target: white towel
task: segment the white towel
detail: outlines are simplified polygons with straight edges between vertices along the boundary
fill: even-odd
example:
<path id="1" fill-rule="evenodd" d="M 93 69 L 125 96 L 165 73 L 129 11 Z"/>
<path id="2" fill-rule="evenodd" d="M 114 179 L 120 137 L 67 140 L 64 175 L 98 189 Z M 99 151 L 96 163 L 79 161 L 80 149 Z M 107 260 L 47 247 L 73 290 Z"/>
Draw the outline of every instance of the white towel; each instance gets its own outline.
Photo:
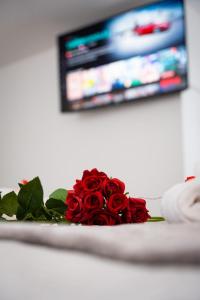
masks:
<path id="1" fill-rule="evenodd" d="M 169 189 L 164 195 L 162 199 L 161 206 L 162 214 L 165 219 L 169 222 L 177 223 L 182 222 L 200 222 L 200 179 L 197 178 L 180 184 L 178 184 Z"/>

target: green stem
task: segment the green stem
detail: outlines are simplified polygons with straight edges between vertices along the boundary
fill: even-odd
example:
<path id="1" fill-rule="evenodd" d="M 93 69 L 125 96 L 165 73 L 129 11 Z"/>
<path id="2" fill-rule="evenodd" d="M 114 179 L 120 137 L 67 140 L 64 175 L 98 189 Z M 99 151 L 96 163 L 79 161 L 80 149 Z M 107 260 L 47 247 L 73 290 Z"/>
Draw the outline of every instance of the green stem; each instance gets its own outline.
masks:
<path id="1" fill-rule="evenodd" d="M 147 222 L 156 222 L 165 221 L 165 219 L 164 218 L 159 216 L 160 217 L 155 216 L 153 217 L 150 218 L 150 220 L 149 218 Z"/>

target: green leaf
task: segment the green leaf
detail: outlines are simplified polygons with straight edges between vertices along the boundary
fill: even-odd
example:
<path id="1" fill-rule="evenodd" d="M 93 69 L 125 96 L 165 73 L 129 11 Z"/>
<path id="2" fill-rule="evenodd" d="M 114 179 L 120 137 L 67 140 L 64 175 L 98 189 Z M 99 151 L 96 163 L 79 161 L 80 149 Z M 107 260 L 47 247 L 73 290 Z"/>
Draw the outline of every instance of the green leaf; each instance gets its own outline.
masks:
<path id="1" fill-rule="evenodd" d="M 65 219 L 61 219 L 59 222 L 59 224 L 65 224 L 69 225 L 73 222 L 69 222 L 71 221 Z"/>
<path id="2" fill-rule="evenodd" d="M 26 214 L 26 210 L 22 207 L 19 205 L 17 211 L 16 216 L 17 220 L 23 220 L 25 218 Z"/>
<path id="3" fill-rule="evenodd" d="M 17 219 L 21 220 L 27 217 L 26 216 L 26 215 L 31 214 L 35 217 L 34 218 L 40 217 L 44 203 L 43 202 L 43 190 L 39 177 L 36 177 L 25 185 L 22 186 L 20 190 L 18 195 L 18 199 L 19 207 L 17 213 Z"/>
<path id="4" fill-rule="evenodd" d="M 11 217 L 14 215 L 16 215 L 18 206 L 17 195 L 16 196 L 15 192 L 11 192 L 7 194 L 1 199 L 0 197 L 0 216 L 2 216 L 4 214 Z"/>
<path id="5" fill-rule="evenodd" d="M 51 222 L 54 223 L 69 223 L 69 222 L 65 220 L 65 214 L 67 207 L 67 206 L 62 200 L 58 200 L 50 198 L 46 203 L 46 210 L 51 219 Z"/>
<path id="6" fill-rule="evenodd" d="M 51 199 L 47 200 L 46 205 L 47 209 L 52 211 L 52 210 L 62 215 L 64 215 L 67 208 L 66 204 L 61 200 L 54 199 L 50 198 Z"/>
<path id="7" fill-rule="evenodd" d="M 48 222 L 49 220 L 48 221 L 44 215 L 40 215 L 39 217 L 35 217 L 32 213 L 28 213 L 27 215 L 26 213 L 25 219 L 24 217 L 23 221 L 27 221 L 42 222 Z"/>
<path id="8" fill-rule="evenodd" d="M 64 202 L 66 201 L 67 195 L 68 193 L 66 189 L 63 189 L 61 188 L 54 191 L 54 192 L 50 194 L 49 198 L 50 198 L 63 201 Z"/>

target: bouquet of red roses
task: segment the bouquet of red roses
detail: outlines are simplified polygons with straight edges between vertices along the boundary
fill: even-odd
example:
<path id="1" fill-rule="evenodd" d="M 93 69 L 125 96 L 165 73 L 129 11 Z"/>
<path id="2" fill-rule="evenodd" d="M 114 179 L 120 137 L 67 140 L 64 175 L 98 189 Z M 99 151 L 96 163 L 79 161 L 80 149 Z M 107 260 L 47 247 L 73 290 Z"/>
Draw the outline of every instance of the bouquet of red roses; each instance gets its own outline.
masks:
<path id="1" fill-rule="evenodd" d="M 146 207 L 146 201 L 143 199 L 128 197 L 128 193 L 125 193 L 125 184 L 117 178 L 110 178 L 103 172 L 98 171 L 97 169 L 90 170 L 92 171 L 85 170 L 81 180 L 76 180 L 76 184 L 73 186 L 73 190 L 68 191 L 66 202 L 67 208 L 65 216 L 67 221 L 88 225 L 113 225 L 125 223 L 139 223 L 146 222 L 150 217 L 150 216 Z"/>

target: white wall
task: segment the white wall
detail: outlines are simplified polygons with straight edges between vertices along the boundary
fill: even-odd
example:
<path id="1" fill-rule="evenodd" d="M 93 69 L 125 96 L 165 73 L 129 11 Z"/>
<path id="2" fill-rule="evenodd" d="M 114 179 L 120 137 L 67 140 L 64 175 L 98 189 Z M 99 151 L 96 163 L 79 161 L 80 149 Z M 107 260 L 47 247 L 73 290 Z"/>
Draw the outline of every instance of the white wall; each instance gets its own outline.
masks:
<path id="1" fill-rule="evenodd" d="M 0 186 L 13 186 L 22 178 L 31 178 L 38 175 L 42 178 L 46 193 L 59 186 L 71 187 L 76 177 L 80 177 L 83 169 L 95 167 L 106 171 L 110 175 L 119 177 L 126 182 L 128 191 L 135 196 L 155 196 L 160 195 L 169 187 L 179 181 L 183 180 L 183 155 L 185 160 L 189 153 L 186 149 L 186 135 L 182 130 L 186 124 L 185 110 L 182 109 L 184 99 L 189 91 L 185 92 L 180 95 L 169 96 L 135 103 L 123 106 L 72 114 L 61 114 L 59 108 L 59 95 L 56 45 L 47 51 L 3 67 L 0 71 L 0 120 L 1 124 L 0 131 L 1 140 L 0 153 Z M 149 204 L 154 213 L 159 213 L 159 202 L 154 202 Z M 189 48 L 193 48 L 198 39 L 193 38 L 189 39 Z M 189 30 L 194 16 L 190 14 L 190 19 L 188 20 Z M 191 61 L 193 61 L 192 52 Z"/>
<path id="2" fill-rule="evenodd" d="M 180 103 L 178 95 L 148 101 L 144 101 L 124 106 L 80 113 L 66 114 L 60 113 L 59 108 L 58 81 L 56 48 L 30 58 L 5 67 L 0 70 L 0 80 L 1 102 L 0 117 L 1 123 L 0 134 L 1 138 L 0 157 L 0 164 L 1 168 L 0 179 L 1 185 L 8 186 L 13 186 L 22 178 L 30 178 L 39 175 L 43 181 L 46 189 L 50 190 L 60 186 L 71 187 L 75 178 L 80 177 L 82 170 L 86 168 L 98 167 L 111 175 L 121 177 L 127 184 L 127 190 L 134 195 L 160 195 L 167 187 L 182 179 L 181 139 L 181 124 Z"/>
<path id="3" fill-rule="evenodd" d="M 184 172 L 185 176 L 192 175 L 194 174 L 200 176 L 200 82 L 199 78 L 200 64 L 200 36 L 199 32 L 200 24 L 200 0 L 191 0 L 186 2 L 187 6 L 188 33 L 187 37 L 189 48 L 189 70 L 190 87 L 187 92 L 183 93 L 181 97 L 182 117 L 183 150 L 184 164 Z"/>

